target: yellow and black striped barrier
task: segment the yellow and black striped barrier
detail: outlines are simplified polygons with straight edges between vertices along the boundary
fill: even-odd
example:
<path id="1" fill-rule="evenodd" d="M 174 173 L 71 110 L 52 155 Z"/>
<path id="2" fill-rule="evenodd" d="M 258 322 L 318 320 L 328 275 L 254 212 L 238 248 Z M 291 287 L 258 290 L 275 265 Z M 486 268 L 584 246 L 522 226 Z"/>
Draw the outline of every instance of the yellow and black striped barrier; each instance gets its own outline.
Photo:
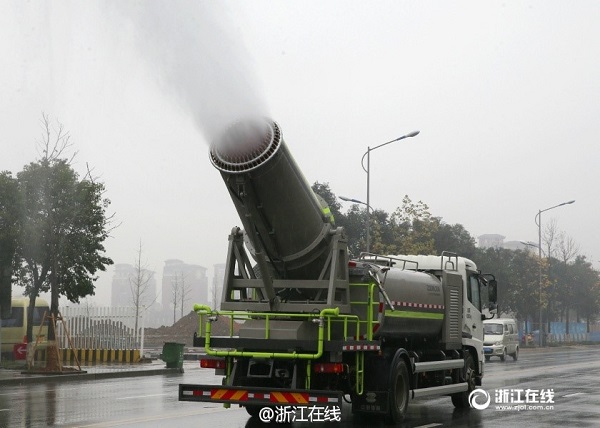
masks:
<path id="1" fill-rule="evenodd" d="M 75 363 L 75 356 L 80 364 L 109 363 L 136 363 L 140 361 L 140 350 L 126 350 L 104 349 L 89 349 L 80 348 L 76 349 L 61 349 L 62 360 L 66 363 Z"/>
<path id="2" fill-rule="evenodd" d="M 75 356 L 81 365 L 86 365 L 98 363 L 138 363 L 140 360 L 140 350 L 125 350 L 103 349 L 92 349 L 78 348 L 74 350 L 70 349 L 61 349 L 59 350 L 62 361 L 67 364 L 75 364 L 76 362 Z M 34 360 L 39 361 L 44 361 L 46 358 L 46 349 L 36 349 Z"/>

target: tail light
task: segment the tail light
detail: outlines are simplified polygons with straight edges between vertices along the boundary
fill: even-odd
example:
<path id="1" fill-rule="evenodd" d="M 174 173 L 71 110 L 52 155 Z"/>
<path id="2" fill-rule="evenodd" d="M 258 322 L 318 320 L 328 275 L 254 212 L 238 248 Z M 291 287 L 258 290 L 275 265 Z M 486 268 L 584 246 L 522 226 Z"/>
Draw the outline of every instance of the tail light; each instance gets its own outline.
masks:
<path id="1" fill-rule="evenodd" d="M 226 367 L 226 361 L 223 359 L 219 359 L 212 358 L 208 359 L 200 359 L 200 367 L 203 368 L 221 369 L 225 369 Z"/>
<path id="2" fill-rule="evenodd" d="M 343 373 L 345 370 L 345 365 L 342 363 L 319 363 L 315 364 L 314 369 L 315 373 Z"/>

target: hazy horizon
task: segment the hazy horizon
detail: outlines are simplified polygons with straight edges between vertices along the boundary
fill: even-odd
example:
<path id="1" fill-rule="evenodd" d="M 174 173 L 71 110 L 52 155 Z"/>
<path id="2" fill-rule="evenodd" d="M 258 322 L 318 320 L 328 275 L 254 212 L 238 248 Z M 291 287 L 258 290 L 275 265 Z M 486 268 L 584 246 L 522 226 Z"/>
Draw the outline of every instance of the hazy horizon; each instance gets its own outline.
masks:
<path id="1" fill-rule="evenodd" d="M 600 249 L 593 223 L 600 206 L 592 191 L 598 171 L 600 123 L 594 118 L 600 103 L 600 30 L 593 19 L 600 11 L 597 2 L 453 2 L 383 1 L 370 4 L 361 1 L 219 2 L 81 2 L 52 0 L 45 2 L 0 2 L 0 109 L 0 144 L 3 149 L 1 169 L 16 173 L 36 158 L 42 111 L 64 124 L 78 153 L 73 166 L 83 176 L 87 162 L 106 187 L 118 227 L 106 243 L 107 255 L 117 263 L 133 263 L 141 239 L 148 268 L 161 273 L 164 260 L 175 258 L 208 268 L 209 284 L 213 265 L 225 261 L 229 231 L 240 222 L 220 176 L 208 159 L 209 143 L 233 120 L 248 115 L 267 115 L 280 124 L 285 141 L 309 182 L 329 183 L 334 194 L 366 200 L 366 176 L 359 163 L 366 149 L 419 129 L 420 135 L 371 152 L 371 206 L 392 213 L 406 194 L 429 205 L 432 214 L 451 224 L 460 223 L 474 236 L 495 233 L 515 241 L 537 241 L 536 213 L 570 199 L 577 202 L 542 214 L 543 226 L 552 221 L 578 244 L 581 252 L 599 269 Z M 113 266 L 98 280 L 95 301 L 109 302 Z"/>

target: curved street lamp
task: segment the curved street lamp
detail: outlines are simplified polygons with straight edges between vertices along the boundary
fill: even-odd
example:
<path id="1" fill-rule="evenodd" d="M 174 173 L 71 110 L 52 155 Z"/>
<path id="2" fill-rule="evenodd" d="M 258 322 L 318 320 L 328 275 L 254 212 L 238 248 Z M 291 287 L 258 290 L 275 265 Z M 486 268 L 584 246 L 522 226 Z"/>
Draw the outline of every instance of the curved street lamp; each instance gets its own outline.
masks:
<path id="1" fill-rule="evenodd" d="M 367 206 L 367 210 L 372 209 L 368 204 L 360 200 L 355 199 L 346 197 L 344 196 L 337 196 L 342 200 L 348 202 L 365 205 Z M 368 230 L 368 220 L 367 218 L 367 232 Z"/>
<path id="2" fill-rule="evenodd" d="M 350 198 L 343 196 L 338 196 L 339 198 L 340 199 L 344 201 L 349 202 L 360 204 L 367 205 L 367 203 L 356 199 Z M 372 206 L 371 209 L 372 211 Z"/>
<path id="3" fill-rule="evenodd" d="M 362 202 L 356 202 L 359 203 L 364 203 L 367 207 L 367 217 L 366 252 L 368 253 L 370 250 L 370 152 L 381 147 L 406 138 L 410 138 L 418 135 L 421 131 L 414 131 L 410 133 L 402 136 L 395 139 L 379 145 L 372 148 L 368 147 L 367 151 L 363 155 L 361 159 L 361 165 L 363 169 L 367 174 L 367 199 L 366 203 Z M 364 161 L 365 155 L 367 158 L 367 166 L 365 169 Z"/>
<path id="4" fill-rule="evenodd" d="M 572 204 L 576 201 L 572 200 L 570 201 L 561 203 L 557 205 L 538 211 L 538 213 L 535 217 L 535 222 L 538 227 L 538 241 L 539 275 L 539 341 L 539 346 L 542 347 L 542 267 L 541 263 L 542 253 L 541 225 L 541 215 L 542 213 L 561 206 Z M 550 257 L 549 253 L 547 257 Z"/>

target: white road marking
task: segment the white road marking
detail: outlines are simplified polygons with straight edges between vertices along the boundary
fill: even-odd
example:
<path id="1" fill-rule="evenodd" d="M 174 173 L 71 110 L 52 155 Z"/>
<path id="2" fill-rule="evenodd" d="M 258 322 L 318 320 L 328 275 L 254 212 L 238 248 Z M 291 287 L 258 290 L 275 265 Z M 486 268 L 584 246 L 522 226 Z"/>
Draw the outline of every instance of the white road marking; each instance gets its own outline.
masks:
<path id="1" fill-rule="evenodd" d="M 586 394 L 582 392 L 576 392 L 578 393 L 573 393 L 564 395 L 563 397 L 570 397 L 580 395 Z"/>

